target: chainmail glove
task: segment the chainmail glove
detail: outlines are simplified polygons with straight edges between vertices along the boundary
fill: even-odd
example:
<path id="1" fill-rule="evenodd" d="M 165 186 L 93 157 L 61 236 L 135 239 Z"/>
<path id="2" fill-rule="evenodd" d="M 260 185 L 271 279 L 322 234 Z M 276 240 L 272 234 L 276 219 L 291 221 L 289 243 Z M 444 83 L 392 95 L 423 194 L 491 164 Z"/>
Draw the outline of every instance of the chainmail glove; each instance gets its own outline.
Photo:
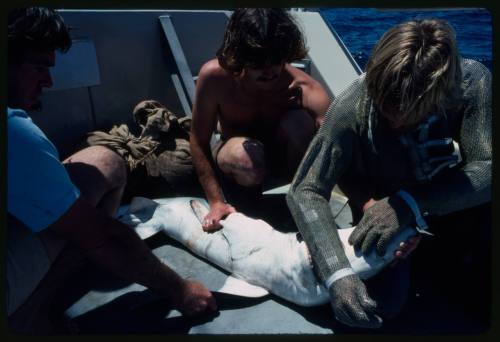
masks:
<path id="1" fill-rule="evenodd" d="M 335 318 L 344 324 L 354 327 L 369 328 L 379 328 L 382 324 L 382 320 L 379 316 L 375 314 L 376 302 L 369 297 L 367 290 L 364 284 L 357 275 L 349 275 L 334 282 L 329 289 L 330 299 Z"/>
<path id="2" fill-rule="evenodd" d="M 362 254 L 367 254 L 371 248 L 376 247 L 377 254 L 381 256 L 385 254 L 387 246 L 391 239 L 403 228 L 407 226 L 413 221 L 414 217 L 413 213 L 408 205 L 398 195 L 384 198 L 378 201 L 372 206 L 366 210 L 361 220 L 349 237 L 348 242 L 358 251 L 361 247 Z"/>

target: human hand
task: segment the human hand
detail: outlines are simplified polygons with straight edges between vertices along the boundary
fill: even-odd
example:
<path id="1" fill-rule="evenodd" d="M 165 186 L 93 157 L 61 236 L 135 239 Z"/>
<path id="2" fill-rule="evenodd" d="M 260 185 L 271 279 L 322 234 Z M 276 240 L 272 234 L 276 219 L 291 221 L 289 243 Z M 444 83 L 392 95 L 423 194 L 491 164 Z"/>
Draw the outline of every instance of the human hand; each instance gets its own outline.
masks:
<path id="1" fill-rule="evenodd" d="M 409 239 L 403 242 L 401 242 L 397 250 L 396 250 L 394 254 L 396 262 L 405 259 L 416 249 L 420 242 L 422 238 L 422 235 L 418 234 L 409 238 Z"/>
<path id="2" fill-rule="evenodd" d="M 379 316 L 375 314 L 376 302 L 369 297 L 366 288 L 364 284 L 357 275 L 349 275 L 334 282 L 329 288 L 330 300 L 333 311 L 336 319 L 342 323 L 353 327 L 370 328 L 379 328 L 382 324 L 382 320 Z"/>
<path id="3" fill-rule="evenodd" d="M 184 315 L 189 316 L 195 316 L 203 313 L 207 313 L 216 311 L 217 307 L 215 299 L 210 291 L 204 287 L 201 283 L 194 281 L 184 280 L 184 285 L 182 288 L 182 290 L 180 302 L 176 308 Z"/>
<path id="4" fill-rule="evenodd" d="M 375 199 L 371 198 L 363 205 L 362 209 L 363 211 L 364 212 L 374 205 L 377 201 Z"/>
<path id="5" fill-rule="evenodd" d="M 401 242 L 398 248 L 394 253 L 395 259 L 393 265 L 402 260 L 406 259 L 418 246 L 422 237 L 420 234 L 418 235 L 410 237 L 407 241 Z M 363 212 L 373 206 L 377 201 L 371 198 L 363 205 Z"/>
<path id="6" fill-rule="evenodd" d="M 202 227 L 204 231 L 208 232 L 212 232 L 221 229 L 222 227 L 219 222 L 221 219 L 230 214 L 236 212 L 235 208 L 229 204 L 222 202 L 217 202 L 211 206 L 209 213 L 205 217 L 202 222 Z"/>
<path id="7" fill-rule="evenodd" d="M 377 254 L 381 256 L 385 254 L 388 243 L 402 228 L 408 226 L 411 222 L 413 218 L 413 213 L 407 204 L 398 196 L 394 196 L 384 198 L 368 206 L 365 204 L 367 207 L 361 220 L 349 237 L 348 242 L 357 250 L 361 249 L 363 254 L 367 254 L 372 247 L 376 247 Z"/>

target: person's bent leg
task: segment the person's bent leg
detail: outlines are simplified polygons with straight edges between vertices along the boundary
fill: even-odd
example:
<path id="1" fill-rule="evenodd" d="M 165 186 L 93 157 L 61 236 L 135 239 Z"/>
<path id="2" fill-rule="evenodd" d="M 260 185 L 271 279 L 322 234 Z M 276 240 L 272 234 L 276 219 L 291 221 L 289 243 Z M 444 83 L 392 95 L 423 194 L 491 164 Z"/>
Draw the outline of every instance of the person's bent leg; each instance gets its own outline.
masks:
<path id="1" fill-rule="evenodd" d="M 220 149 L 216 157 L 216 162 L 221 172 L 238 184 L 245 187 L 253 187 L 260 186 L 264 178 L 265 173 L 264 149 L 262 144 L 257 140 L 244 137 L 235 137 L 228 140 Z"/>
<path id="2" fill-rule="evenodd" d="M 299 165 L 315 133 L 315 123 L 313 118 L 303 109 L 288 111 L 282 118 L 279 123 L 276 133 L 277 146 L 284 149 L 286 158 L 286 170 L 291 173 L 289 176 L 293 176 Z"/>
<path id="3" fill-rule="evenodd" d="M 64 160 L 64 164 L 73 182 L 79 189 L 83 198 L 102 212 L 111 216 L 115 213 L 119 206 L 121 201 L 127 178 L 127 171 L 124 160 L 118 154 L 103 146 L 92 146 L 77 152 Z"/>

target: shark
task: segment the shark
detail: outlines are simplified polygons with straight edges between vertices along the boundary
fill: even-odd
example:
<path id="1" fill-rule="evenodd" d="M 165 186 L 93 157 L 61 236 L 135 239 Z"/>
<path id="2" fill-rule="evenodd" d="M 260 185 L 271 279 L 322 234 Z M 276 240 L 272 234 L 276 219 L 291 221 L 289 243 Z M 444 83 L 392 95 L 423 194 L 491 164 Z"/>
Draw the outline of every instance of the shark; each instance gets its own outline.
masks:
<path id="1" fill-rule="evenodd" d="M 189 197 L 163 198 L 154 200 L 142 197 L 134 197 L 130 204 L 121 207 L 116 215 L 117 219 L 134 229 L 141 238 L 145 239 L 161 231 L 182 244 L 193 253 L 219 266 L 230 274 L 223 286 L 215 291 L 248 297 L 263 297 L 270 293 L 301 306 L 313 306 L 322 305 L 329 302 L 329 293 L 314 272 L 312 260 L 305 242 L 298 238 L 297 233 L 285 233 L 276 229 L 262 219 L 250 217 L 238 212 L 229 215 L 221 221 L 222 229 L 209 233 L 202 230 L 201 220 L 208 212 L 208 204 L 205 199 Z M 354 271 L 363 279 L 367 279 L 378 273 L 394 259 L 394 254 L 400 243 L 417 234 L 413 227 L 405 227 L 390 242 L 385 255 L 379 256 L 373 251 L 366 256 L 355 250 L 347 241 L 354 227 L 337 230 L 345 252 Z"/>

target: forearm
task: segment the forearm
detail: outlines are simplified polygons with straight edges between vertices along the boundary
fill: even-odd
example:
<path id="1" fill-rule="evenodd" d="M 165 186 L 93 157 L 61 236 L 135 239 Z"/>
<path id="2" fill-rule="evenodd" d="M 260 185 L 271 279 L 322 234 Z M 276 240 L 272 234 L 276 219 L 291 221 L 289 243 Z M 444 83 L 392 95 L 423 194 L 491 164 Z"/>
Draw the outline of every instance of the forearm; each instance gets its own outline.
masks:
<path id="1" fill-rule="evenodd" d="M 349 148 L 340 147 L 329 136 L 325 136 L 329 131 L 328 126 L 324 126 L 312 142 L 297 172 L 287 195 L 287 202 L 291 213 L 309 249 L 321 280 L 325 283 L 336 271 L 351 268 L 344 251 L 329 203 L 330 196 L 338 176 L 347 165 L 350 154 Z"/>
<path id="2" fill-rule="evenodd" d="M 358 100 L 357 94 L 360 84 L 357 80 L 333 101 L 326 114 L 324 122 L 311 143 L 297 171 L 287 196 L 287 203 L 298 227 L 307 245 L 312 258 L 316 267 L 316 272 L 324 283 L 333 279 L 332 275 L 346 274 L 340 270 L 350 271 L 350 265 L 341 242 L 329 203 L 331 192 L 338 181 L 345 173 L 351 163 L 356 137 L 356 130 L 355 113 L 351 112 Z"/>
<path id="3" fill-rule="evenodd" d="M 195 137 L 191 136 L 190 145 L 193 163 L 200 183 L 205 193 L 207 200 L 210 205 L 217 202 L 224 202 L 222 191 L 214 171 L 214 163 L 208 148 L 202 148 Z M 207 142 L 206 146 L 209 146 Z"/>
<path id="4" fill-rule="evenodd" d="M 175 305 L 184 287 L 184 280 L 160 261 L 131 228 L 118 221 L 100 213 L 92 206 L 83 200 L 79 198 L 75 203 L 62 217 L 47 229 L 61 236 L 81 250 L 81 252 L 98 266 L 124 279 L 144 285 L 169 300 Z"/>
<path id="5" fill-rule="evenodd" d="M 350 268 L 350 264 L 345 254 L 329 204 L 328 199 L 311 190 L 305 188 L 295 191 L 291 191 L 287 196 L 287 203 L 308 248 L 317 270 L 317 273 L 324 284 L 336 271 Z"/>
<path id="6" fill-rule="evenodd" d="M 421 212 L 440 216 L 468 208 L 480 205 L 491 200 L 491 160 L 485 161 L 476 161 L 468 163 L 460 169 L 454 170 L 448 174 L 427 184 L 404 189 L 416 200 Z"/>
<path id="7" fill-rule="evenodd" d="M 104 237 L 98 245 L 85 246 L 83 249 L 84 254 L 98 266 L 126 280 L 140 284 L 148 288 L 154 292 L 168 299 L 174 306 L 178 301 L 183 290 L 184 280 L 176 273 L 163 263 L 155 256 L 147 245 L 142 241 L 132 229 L 117 221 L 110 218 L 104 218 L 100 227 L 105 233 Z"/>

